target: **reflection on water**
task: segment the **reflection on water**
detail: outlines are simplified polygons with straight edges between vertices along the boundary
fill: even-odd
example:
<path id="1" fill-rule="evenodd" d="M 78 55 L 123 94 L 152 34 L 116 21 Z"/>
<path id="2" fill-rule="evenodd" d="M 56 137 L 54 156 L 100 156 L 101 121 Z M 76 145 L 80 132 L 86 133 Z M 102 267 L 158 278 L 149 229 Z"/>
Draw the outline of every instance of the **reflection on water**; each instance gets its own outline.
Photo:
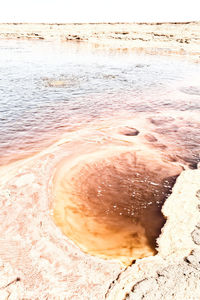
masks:
<path id="1" fill-rule="evenodd" d="M 57 147 L 63 149 L 62 159 L 54 173 L 52 194 L 54 198 L 53 208 L 55 221 L 62 231 L 85 251 L 108 258 L 118 258 L 127 262 L 133 259 L 150 255 L 156 252 L 156 240 L 164 223 L 161 208 L 164 201 L 169 194 L 176 178 L 184 168 L 195 168 L 200 160 L 200 130 L 199 112 L 200 106 L 198 75 L 200 69 L 199 65 L 186 62 L 180 59 L 104 52 L 89 50 L 73 44 L 23 41 L 0 41 L 0 48 L 0 124 L 1 128 L 0 143 L 0 164 L 5 164 L 11 161 L 41 150 L 57 140 Z"/>

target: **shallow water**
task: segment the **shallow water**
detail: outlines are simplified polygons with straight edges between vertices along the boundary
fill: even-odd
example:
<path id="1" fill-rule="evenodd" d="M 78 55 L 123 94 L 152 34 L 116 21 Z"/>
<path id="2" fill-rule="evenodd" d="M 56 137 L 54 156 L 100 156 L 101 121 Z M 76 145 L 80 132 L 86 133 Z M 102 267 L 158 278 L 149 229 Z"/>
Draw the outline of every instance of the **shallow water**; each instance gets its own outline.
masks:
<path id="1" fill-rule="evenodd" d="M 53 43 L 41 41 L 0 41 L 0 48 L 0 99 L 1 103 L 0 110 L 0 164 L 5 164 L 39 151 L 58 141 L 56 145 L 60 150 L 53 172 L 52 187 L 50 195 L 55 222 L 67 236 L 73 240 L 84 251 L 107 258 L 119 258 L 124 261 L 128 261 L 156 253 L 156 240 L 165 221 L 161 213 L 161 207 L 170 193 L 176 178 L 184 168 L 195 168 L 200 160 L 200 129 L 199 113 L 200 107 L 200 84 L 199 77 L 200 65 L 179 58 L 126 54 L 116 52 L 102 51 L 91 48 L 86 44 L 60 43 Z"/>
<path id="2" fill-rule="evenodd" d="M 37 151 L 46 145 L 46 141 L 58 139 L 59 134 L 100 118 L 105 119 L 122 112 L 132 118 L 136 112 L 151 112 L 156 113 L 172 110 L 198 113 L 200 108 L 199 94 L 200 82 L 198 82 L 200 67 L 199 65 L 186 62 L 182 59 L 140 55 L 126 54 L 114 52 L 96 50 L 84 44 L 62 43 L 53 43 L 41 41 L 0 41 L 0 126 L 1 130 L 0 141 L 0 163 L 4 164 L 16 157 Z"/>
<path id="3" fill-rule="evenodd" d="M 169 194 L 177 176 L 182 171 L 181 167 L 165 161 L 160 154 L 147 147 L 141 148 L 139 141 L 137 148 L 134 144 L 128 146 L 120 145 L 108 146 L 102 145 L 97 148 L 90 146 L 85 152 L 83 145 L 79 146 L 79 155 L 77 150 L 74 158 L 66 154 L 57 169 L 53 181 L 53 187 L 52 191 L 54 199 L 54 220 L 64 233 L 79 245 L 81 249 L 94 255 L 99 255 L 104 258 L 116 258 L 128 264 L 135 259 L 155 254 L 156 240 L 165 221 L 161 213 L 161 208 L 165 200 Z M 87 152 L 86 156 L 80 153 Z"/>

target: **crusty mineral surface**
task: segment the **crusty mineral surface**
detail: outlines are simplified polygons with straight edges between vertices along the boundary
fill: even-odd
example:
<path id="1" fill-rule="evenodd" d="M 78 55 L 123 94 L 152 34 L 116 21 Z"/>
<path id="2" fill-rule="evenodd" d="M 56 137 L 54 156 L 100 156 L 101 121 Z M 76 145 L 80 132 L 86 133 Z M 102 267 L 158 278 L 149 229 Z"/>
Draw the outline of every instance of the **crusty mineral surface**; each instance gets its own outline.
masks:
<path id="1" fill-rule="evenodd" d="M 96 129 L 96 125 L 73 132 L 69 132 L 64 137 L 47 149 L 34 156 L 0 168 L 0 223 L 0 299 L 61 299 L 117 299 L 149 299 L 154 298 L 159 299 L 181 299 L 198 299 L 200 295 L 198 290 L 199 278 L 200 216 L 199 210 L 200 192 L 200 169 L 190 170 L 187 166 L 186 161 L 170 155 L 176 151 L 178 155 L 179 148 L 183 151 L 183 146 L 176 148 L 171 142 L 167 143 L 172 138 L 155 131 L 152 121 L 145 127 L 141 118 L 139 123 L 138 120 L 118 121 L 115 128 L 111 128 L 110 123 Z M 83 237 L 81 243 L 87 247 L 81 250 L 77 245 L 77 240 L 72 236 L 65 236 L 54 222 L 55 186 L 59 189 L 67 186 L 65 179 L 75 183 L 73 193 L 76 197 L 81 194 L 88 198 L 91 192 L 95 194 L 97 190 L 90 191 L 90 184 L 79 178 L 81 174 L 92 183 L 102 184 L 102 178 L 107 177 L 108 184 L 112 174 L 119 175 L 124 180 L 124 187 L 119 188 L 126 193 L 127 185 L 127 180 L 131 178 L 129 172 L 137 163 L 150 169 L 158 182 L 163 178 L 179 175 L 173 188 L 172 194 L 165 202 L 162 211 L 166 221 L 158 241 L 157 254 L 139 259 L 130 267 L 126 267 L 113 253 L 109 253 L 111 259 L 103 260 L 101 253 L 92 253 L 98 256 L 91 256 Z M 112 203 L 112 190 L 104 190 L 101 185 L 104 197 Z M 120 181 L 113 182 L 116 189 L 120 186 Z M 58 211 L 69 214 L 71 208 Z M 148 191 L 150 181 L 147 180 L 145 190 Z M 95 201 L 89 208 L 94 210 Z M 67 167 L 72 165 L 68 175 Z M 151 222 L 147 229 L 151 231 Z M 98 224 L 98 232 L 102 229 Z M 83 235 L 87 233 L 83 227 Z M 77 176 L 72 176 L 74 170 Z M 185 148 L 187 156 L 189 150 Z M 159 183 L 151 181 L 154 185 Z M 90 143 L 87 142 L 91 135 Z M 100 144 L 102 148 L 99 153 Z"/>
<path id="2" fill-rule="evenodd" d="M 171 195 L 165 203 L 162 210 L 164 215 L 168 220 L 162 230 L 162 234 L 158 241 L 158 254 L 155 256 L 136 261 L 136 263 L 129 267 L 119 275 L 115 282 L 111 285 L 107 293 L 107 299 L 138 299 L 167 299 L 200 299 L 200 290 L 199 286 L 200 282 L 200 213 L 200 170 L 188 170 L 183 172 L 178 178 Z"/>
<path id="3" fill-rule="evenodd" d="M 53 222 L 49 208 L 48 192 L 49 178 L 55 165 L 56 159 L 56 153 L 53 154 L 45 153 L 40 157 L 15 163 L 10 166 L 4 167 L 0 170 L 0 207 L 1 205 L 0 215 L 0 299 L 14 299 L 18 300 L 27 299 L 103 299 L 110 284 L 117 276 L 124 266 L 117 261 L 108 261 L 95 257 L 90 256 L 84 253 L 66 237 L 63 235 Z"/>

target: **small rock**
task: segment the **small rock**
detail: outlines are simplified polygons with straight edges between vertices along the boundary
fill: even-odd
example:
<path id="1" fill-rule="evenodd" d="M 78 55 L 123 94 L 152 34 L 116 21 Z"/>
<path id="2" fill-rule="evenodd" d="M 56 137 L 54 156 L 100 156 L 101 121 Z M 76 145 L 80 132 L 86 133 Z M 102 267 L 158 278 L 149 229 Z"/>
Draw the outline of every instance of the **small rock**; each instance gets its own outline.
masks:
<path id="1" fill-rule="evenodd" d="M 139 133 L 140 132 L 136 129 L 131 127 L 127 127 L 123 129 L 119 132 L 122 134 L 128 136 L 137 136 Z"/>
<path id="2" fill-rule="evenodd" d="M 187 255 L 186 262 L 190 264 L 197 269 L 200 269 L 200 250 L 195 249 L 195 251 L 194 249 L 188 257 Z"/>
<path id="3" fill-rule="evenodd" d="M 200 199 L 200 190 L 197 190 L 196 192 L 196 196 L 198 199 L 199 201 Z"/>
<path id="4" fill-rule="evenodd" d="M 156 142 L 157 140 L 157 138 L 151 134 L 147 134 L 144 136 L 147 141 L 152 142 Z"/>
<path id="5" fill-rule="evenodd" d="M 196 227 L 195 229 L 191 234 L 193 241 L 195 244 L 200 245 L 200 230 Z"/>

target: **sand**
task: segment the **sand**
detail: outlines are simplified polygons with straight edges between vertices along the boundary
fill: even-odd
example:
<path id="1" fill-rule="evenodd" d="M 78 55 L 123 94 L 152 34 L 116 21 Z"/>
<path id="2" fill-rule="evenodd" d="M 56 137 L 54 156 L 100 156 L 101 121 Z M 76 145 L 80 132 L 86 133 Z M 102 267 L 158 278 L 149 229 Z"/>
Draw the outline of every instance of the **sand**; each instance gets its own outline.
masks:
<path id="1" fill-rule="evenodd" d="M 169 161 L 169 149 L 165 149 L 167 142 L 174 138 L 163 134 L 158 131 L 153 134 L 150 126 L 155 126 L 155 119 L 148 124 L 149 131 L 145 131 L 141 120 L 136 124 L 122 120 L 117 120 L 116 131 L 109 132 L 102 123 L 98 132 L 93 128 L 87 129 L 91 136 L 95 136 L 95 143 L 91 141 L 91 149 L 85 141 L 89 134 L 84 130 L 77 133 L 72 132 L 45 150 L 31 157 L 0 168 L 0 219 L 1 223 L 0 246 L 0 299 L 106 299 L 200 299 L 200 272 L 199 268 L 200 242 L 200 216 L 199 212 L 200 186 L 200 171 L 194 163 L 191 171 L 187 158 L 190 149 L 185 149 L 186 159 L 178 159 L 172 155 L 176 150 L 172 144 Z M 88 241 L 84 241 L 85 229 L 83 225 L 77 239 L 73 237 L 74 227 L 70 239 L 60 231 L 65 221 L 58 224 L 55 213 L 64 211 L 61 205 L 58 210 L 54 203 L 62 205 L 62 197 L 56 198 L 63 184 L 63 178 L 73 179 L 73 172 L 66 172 L 72 167 L 76 175 L 86 163 L 90 166 L 90 177 L 97 183 L 97 178 L 93 177 L 94 163 L 98 161 L 102 162 L 102 152 L 98 152 L 95 148 L 99 143 L 104 151 L 103 157 L 119 157 L 110 152 L 109 145 L 112 145 L 112 151 L 118 149 L 118 153 L 133 153 L 138 146 L 144 151 L 138 155 L 139 161 L 148 166 L 150 154 L 164 170 L 165 176 L 162 171 L 158 178 L 179 175 L 172 192 L 162 207 L 162 212 L 166 222 L 157 241 L 156 248 L 152 249 L 144 236 L 142 242 L 146 247 L 149 257 L 142 258 L 140 253 L 133 265 L 128 267 L 123 264 L 122 254 L 92 252 Z M 121 51 L 144 51 L 152 53 L 180 55 L 199 61 L 199 23 L 189 23 L 187 24 L 81 24 L 74 25 L 42 24 L 0 24 L 0 36 L 4 39 L 35 39 L 68 42 L 88 43 L 98 48 L 105 47 Z M 82 181 L 77 175 L 74 181 L 75 192 L 80 194 Z M 77 219 L 70 218 L 72 227 L 77 224 Z M 131 260 L 135 254 L 129 252 L 126 258 L 131 254 Z M 100 255 L 95 257 L 87 252 Z M 170 127 L 163 127 L 164 132 Z M 101 257 L 113 258 L 106 260 Z M 97 167 L 97 172 L 101 173 Z"/>
<path id="2" fill-rule="evenodd" d="M 25 39 L 49 41 L 74 42 L 83 43 L 87 48 L 89 44 L 97 49 L 106 48 L 110 50 L 128 52 L 143 52 L 151 54 L 168 55 L 182 55 L 186 58 L 192 59 L 199 62 L 200 48 L 200 39 L 199 35 L 200 27 L 200 22 L 189 22 L 187 23 L 144 23 L 138 24 L 134 23 L 90 24 L 7 24 L 0 24 L 0 38 L 5 39 Z"/>

